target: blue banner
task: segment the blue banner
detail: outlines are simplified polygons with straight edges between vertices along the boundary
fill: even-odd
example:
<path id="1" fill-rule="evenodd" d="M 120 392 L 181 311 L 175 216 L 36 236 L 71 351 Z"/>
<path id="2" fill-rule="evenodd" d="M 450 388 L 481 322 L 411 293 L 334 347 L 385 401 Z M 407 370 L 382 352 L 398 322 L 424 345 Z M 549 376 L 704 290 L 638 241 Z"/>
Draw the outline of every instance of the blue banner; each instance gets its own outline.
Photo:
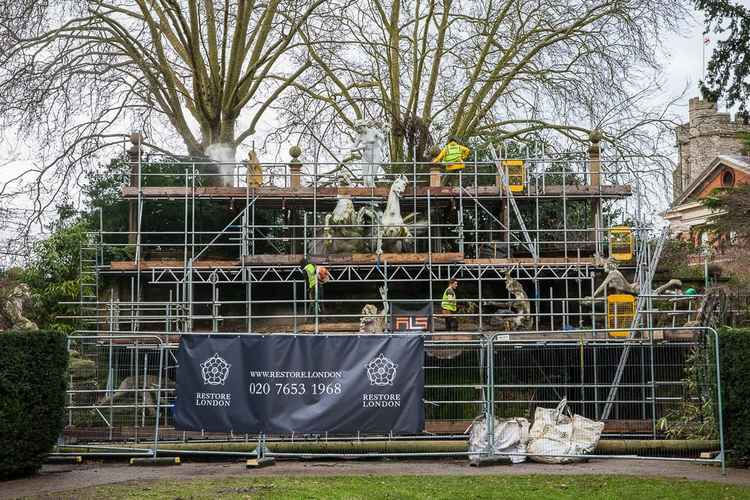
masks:
<path id="1" fill-rule="evenodd" d="M 283 433 L 380 433 L 411 434 L 420 432 L 424 429 L 423 378 L 424 343 L 421 336 L 391 336 L 387 335 L 345 336 L 244 335 L 238 336 L 182 335 L 178 356 L 175 414 L 176 430 L 278 434 Z"/>

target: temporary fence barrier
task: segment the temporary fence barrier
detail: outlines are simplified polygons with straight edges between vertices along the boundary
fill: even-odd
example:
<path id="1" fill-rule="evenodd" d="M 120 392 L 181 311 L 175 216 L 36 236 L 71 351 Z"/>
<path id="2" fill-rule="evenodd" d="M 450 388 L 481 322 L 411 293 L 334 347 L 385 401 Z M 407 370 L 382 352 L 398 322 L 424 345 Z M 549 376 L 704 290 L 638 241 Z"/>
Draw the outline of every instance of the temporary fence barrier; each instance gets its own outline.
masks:
<path id="1" fill-rule="evenodd" d="M 424 390 L 425 431 L 419 435 L 274 435 L 175 431 L 174 414 L 177 339 L 172 335 L 140 334 L 70 335 L 70 350 L 75 351 L 67 400 L 67 418 L 63 446 L 88 449 L 95 454 L 164 454 L 290 457 L 358 457 L 477 456 L 467 449 L 466 437 L 473 420 L 482 415 L 489 424 L 487 449 L 478 455 L 490 459 L 504 456 L 494 450 L 494 420 L 517 417 L 533 418 L 536 407 L 553 408 L 565 398 L 572 413 L 594 420 L 600 419 L 604 405 L 611 401 L 612 407 L 597 448 L 585 458 L 627 458 L 685 460 L 725 465 L 717 333 L 711 328 L 632 329 L 628 339 L 610 338 L 604 330 L 594 338 L 590 330 L 540 332 L 536 340 L 517 333 L 413 333 L 392 335 L 421 335 L 425 339 Z M 608 399 L 623 351 L 627 347 L 629 354 L 612 399 Z M 682 341 L 664 340 L 679 332 Z M 701 452 L 716 452 L 708 458 Z M 216 336 L 256 334 L 220 334 Z"/>

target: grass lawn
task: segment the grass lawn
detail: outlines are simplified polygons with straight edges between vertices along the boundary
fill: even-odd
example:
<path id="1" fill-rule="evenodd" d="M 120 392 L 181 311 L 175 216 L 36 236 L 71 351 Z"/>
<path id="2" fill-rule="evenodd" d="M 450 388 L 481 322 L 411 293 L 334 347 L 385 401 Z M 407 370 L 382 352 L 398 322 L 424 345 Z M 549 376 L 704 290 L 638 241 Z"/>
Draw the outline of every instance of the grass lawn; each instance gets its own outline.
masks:
<path id="1" fill-rule="evenodd" d="M 373 476 L 344 477 L 240 477 L 183 481 L 167 480 L 143 482 L 139 484 L 122 484 L 96 487 L 67 492 L 65 498 L 104 498 L 108 500 L 123 498 L 167 498 L 171 499 L 208 498 L 299 499 L 361 499 L 384 498 L 449 499 L 478 498 L 528 499 L 532 498 L 589 500 L 596 499 L 731 499 L 750 498 L 750 488 L 709 482 L 659 479 L 642 479 L 625 476 L 544 476 L 540 475 L 518 476 Z"/>

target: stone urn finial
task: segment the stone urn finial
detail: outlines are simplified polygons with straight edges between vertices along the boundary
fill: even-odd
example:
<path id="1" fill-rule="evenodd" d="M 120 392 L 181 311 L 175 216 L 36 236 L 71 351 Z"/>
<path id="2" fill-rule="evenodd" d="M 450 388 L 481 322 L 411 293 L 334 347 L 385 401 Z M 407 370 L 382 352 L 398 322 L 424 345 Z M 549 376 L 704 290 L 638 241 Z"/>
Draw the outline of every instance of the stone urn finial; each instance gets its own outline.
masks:
<path id="1" fill-rule="evenodd" d="M 297 145 L 292 145 L 289 150 L 289 153 L 292 158 L 292 162 L 295 163 L 299 162 L 299 157 L 301 156 L 302 152 L 301 148 Z"/>
<path id="2" fill-rule="evenodd" d="M 589 134 L 589 139 L 591 143 L 595 144 L 601 142 L 603 135 L 600 129 L 593 129 Z"/>

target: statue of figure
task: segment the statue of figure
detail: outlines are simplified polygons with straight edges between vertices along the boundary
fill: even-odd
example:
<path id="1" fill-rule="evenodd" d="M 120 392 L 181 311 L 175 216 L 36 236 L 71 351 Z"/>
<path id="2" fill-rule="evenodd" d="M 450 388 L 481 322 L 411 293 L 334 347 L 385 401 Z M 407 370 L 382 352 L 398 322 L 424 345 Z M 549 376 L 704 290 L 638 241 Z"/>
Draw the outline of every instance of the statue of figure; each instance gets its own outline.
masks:
<path id="1" fill-rule="evenodd" d="M 400 197 L 408 184 L 407 178 L 402 173 L 392 184 L 389 193 L 387 205 L 378 226 L 377 254 L 383 254 L 385 245 L 386 251 L 391 252 L 399 253 L 403 251 L 403 241 L 413 236 L 401 215 L 400 204 Z M 415 216 L 415 214 L 411 214 L 409 217 Z"/>
<path id="2" fill-rule="evenodd" d="M 334 210 L 325 216 L 324 236 L 323 240 L 326 250 L 331 253 L 352 253 L 365 251 L 368 247 L 367 228 L 372 225 L 376 231 L 370 235 L 372 239 L 376 239 L 376 253 L 390 252 L 399 253 L 403 251 L 403 242 L 413 236 L 407 224 L 418 215 L 414 213 L 402 218 L 400 207 L 400 196 L 406 188 L 409 180 L 402 174 L 391 184 L 387 205 L 384 212 L 365 206 L 356 211 L 350 198 L 340 198 Z M 421 228 L 424 224 L 414 224 Z M 370 219 L 371 223 L 367 224 L 366 219 Z"/>
<path id="3" fill-rule="evenodd" d="M 356 143 L 352 147 L 349 155 L 341 162 L 345 164 L 353 161 L 360 166 L 360 174 L 363 178 L 364 185 L 370 187 L 375 186 L 375 176 L 377 175 L 382 158 L 382 149 L 385 141 L 385 137 L 378 123 L 373 121 L 360 119 L 355 121 L 354 128 L 358 135 Z"/>
<path id="4" fill-rule="evenodd" d="M 368 246 L 368 242 L 365 237 L 367 225 L 366 221 L 367 217 L 372 221 L 377 221 L 378 215 L 369 207 L 361 207 L 357 212 L 350 198 L 340 198 L 332 213 L 325 215 L 325 225 L 323 230 L 325 250 L 329 253 L 350 253 L 363 252 Z"/>
<path id="5" fill-rule="evenodd" d="M 531 317 L 530 301 L 521 284 L 511 276 L 511 272 L 508 270 L 505 275 L 506 287 L 514 299 L 509 309 L 499 309 L 495 311 L 514 315 L 500 318 L 501 323 L 499 329 L 502 331 L 515 331 L 528 329 Z M 483 304 L 490 307 L 501 307 L 506 304 L 498 302 L 488 301 Z"/>
<path id="6" fill-rule="evenodd" d="M 167 377 L 163 377 L 161 381 L 161 389 L 159 386 L 159 378 L 155 375 L 147 375 L 144 377 L 129 376 L 122 380 L 122 381 L 116 390 L 109 393 L 97 401 L 94 406 L 103 406 L 114 403 L 115 400 L 133 395 L 135 393 L 141 391 L 142 404 L 146 411 L 150 415 L 155 415 L 155 395 L 158 390 L 171 389 L 175 388 L 175 383 Z"/>
<path id="7" fill-rule="evenodd" d="M 247 167 L 247 174 L 246 172 L 248 186 L 256 188 L 262 186 L 262 168 L 256 153 L 254 149 L 248 154 Z"/>
<path id="8" fill-rule="evenodd" d="M 31 299 L 31 291 L 29 285 L 17 281 L 14 274 L 9 273 L 9 277 L 4 280 L 0 285 L 0 331 L 5 330 L 38 330 L 38 326 L 32 321 L 25 317 L 23 313 L 24 305 L 29 303 Z"/>
<path id="9" fill-rule="evenodd" d="M 593 303 L 595 298 L 604 295 L 604 291 L 608 286 L 616 290 L 627 294 L 638 295 L 640 292 L 641 285 L 637 279 L 633 283 L 629 283 L 619 270 L 617 265 L 614 260 L 610 258 L 604 259 L 597 255 L 594 258 L 594 264 L 602 266 L 607 275 L 601 284 L 590 297 L 586 297 L 580 300 L 585 303 Z M 675 279 L 671 279 L 665 284 L 653 290 L 653 295 L 658 295 L 670 289 L 674 288 L 679 289 L 682 285 L 682 281 Z"/>
<path id="10" fill-rule="evenodd" d="M 383 303 L 383 308 L 379 313 L 376 306 L 371 304 L 367 304 L 362 308 L 360 323 L 360 333 L 367 333 L 378 334 L 382 333 L 386 330 L 388 315 L 387 287 L 380 287 L 379 289 Z"/>

